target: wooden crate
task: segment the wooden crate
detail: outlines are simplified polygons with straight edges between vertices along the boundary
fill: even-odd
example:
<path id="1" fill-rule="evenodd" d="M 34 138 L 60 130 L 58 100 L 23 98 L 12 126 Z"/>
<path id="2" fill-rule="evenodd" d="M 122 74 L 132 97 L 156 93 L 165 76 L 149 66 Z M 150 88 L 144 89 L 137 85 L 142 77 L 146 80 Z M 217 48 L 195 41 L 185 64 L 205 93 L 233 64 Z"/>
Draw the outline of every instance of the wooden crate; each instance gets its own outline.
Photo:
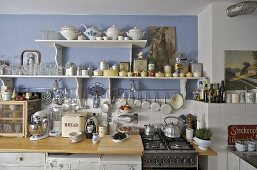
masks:
<path id="1" fill-rule="evenodd" d="M 31 114 L 35 113 L 37 111 L 41 110 L 41 102 L 40 98 L 35 100 L 19 101 L 4 101 L 0 100 L 0 136 L 27 137 L 28 135 L 28 122 L 29 124 L 31 118 Z"/>

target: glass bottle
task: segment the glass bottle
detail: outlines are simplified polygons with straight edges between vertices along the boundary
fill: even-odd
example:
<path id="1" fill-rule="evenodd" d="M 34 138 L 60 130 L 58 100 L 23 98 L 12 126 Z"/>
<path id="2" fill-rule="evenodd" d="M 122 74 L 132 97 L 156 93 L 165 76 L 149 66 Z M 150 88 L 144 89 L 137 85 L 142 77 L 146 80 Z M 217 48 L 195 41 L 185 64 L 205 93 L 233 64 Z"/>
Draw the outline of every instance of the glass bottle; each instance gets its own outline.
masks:
<path id="1" fill-rule="evenodd" d="M 214 92 L 213 84 L 210 84 L 210 86 L 208 96 L 208 102 L 210 103 L 214 103 L 214 96 L 215 90 Z"/>
<path id="2" fill-rule="evenodd" d="M 220 103 L 221 102 L 220 91 L 219 83 L 217 83 L 217 87 L 215 91 L 216 91 L 215 94 L 215 101 L 216 103 Z"/>
<path id="3" fill-rule="evenodd" d="M 152 45 L 151 50 L 149 54 L 148 65 L 148 76 L 155 76 L 156 68 L 156 63 L 154 54 L 153 50 L 153 46 Z"/>
<path id="4" fill-rule="evenodd" d="M 219 90 L 219 95 L 221 99 L 221 103 L 224 103 L 226 100 L 226 93 L 224 81 L 221 81 L 220 92 Z"/>
<path id="5" fill-rule="evenodd" d="M 205 84 L 204 91 L 204 96 L 203 94 L 204 99 L 203 100 L 204 102 L 208 102 L 208 95 L 209 93 L 208 88 L 208 84 Z"/>

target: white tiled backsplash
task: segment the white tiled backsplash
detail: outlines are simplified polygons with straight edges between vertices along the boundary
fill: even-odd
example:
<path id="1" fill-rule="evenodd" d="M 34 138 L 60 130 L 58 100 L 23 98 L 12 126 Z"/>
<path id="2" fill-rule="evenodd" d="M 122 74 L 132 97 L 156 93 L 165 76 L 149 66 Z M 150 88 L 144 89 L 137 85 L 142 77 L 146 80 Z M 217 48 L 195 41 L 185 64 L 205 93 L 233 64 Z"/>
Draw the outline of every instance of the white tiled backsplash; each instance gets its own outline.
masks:
<path id="1" fill-rule="evenodd" d="M 205 120 L 208 127 L 212 128 L 213 132 L 212 142 L 212 146 L 211 146 L 214 150 L 218 152 L 218 157 L 208 157 L 208 170 L 227 169 L 227 131 L 229 125 L 257 125 L 257 104 L 236 104 L 224 103 L 220 104 L 210 103 L 212 104 L 194 101 L 190 101 L 190 105 L 194 106 L 191 112 L 197 115 L 201 114 L 205 115 Z M 201 105 L 199 106 L 196 105 Z"/>

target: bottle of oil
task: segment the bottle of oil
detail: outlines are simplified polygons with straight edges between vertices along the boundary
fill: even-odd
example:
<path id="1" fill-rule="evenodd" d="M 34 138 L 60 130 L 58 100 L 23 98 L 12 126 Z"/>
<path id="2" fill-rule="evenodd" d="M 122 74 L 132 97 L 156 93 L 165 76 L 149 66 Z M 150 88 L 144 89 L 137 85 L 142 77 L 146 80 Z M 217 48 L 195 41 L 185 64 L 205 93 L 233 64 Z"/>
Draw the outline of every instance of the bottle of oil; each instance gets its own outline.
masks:
<path id="1" fill-rule="evenodd" d="M 221 81 L 220 92 L 219 90 L 219 95 L 221 99 L 221 103 L 224 103 L 226 100 L 226 93 L 224 81 Z"/>
<path id="2" fill-rule="evenodd" d="M 210 103 L 214 103 L 215 102 L 214 97 L 215 92 L 213 86 L 213 84 L 210 84 L 210 86 L 208 96 L 208 102 Z"/>
<path id="3" fill-rule="evenodd" d="M 203 101 L 206 102 L 208 102 L 209 91 L 208 88 L 208 84 L 206 83 L 204 87 L 203 97 Z"/>

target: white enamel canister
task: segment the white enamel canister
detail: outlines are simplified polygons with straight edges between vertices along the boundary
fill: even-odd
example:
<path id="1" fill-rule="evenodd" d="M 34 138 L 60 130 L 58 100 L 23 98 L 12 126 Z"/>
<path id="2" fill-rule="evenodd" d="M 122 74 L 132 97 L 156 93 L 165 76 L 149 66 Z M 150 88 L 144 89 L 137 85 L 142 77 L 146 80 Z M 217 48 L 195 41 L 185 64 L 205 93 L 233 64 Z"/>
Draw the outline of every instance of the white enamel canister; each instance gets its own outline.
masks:
<path id="1" fill-rule="evenodd" d="M 62 137 L 69 137 L 69 133 L 74 132 L 82 132 L 82 134 L 85 130 L 84 128 L 87 120 L 86 120 L 87 118 L 86 113 L 67 113 L 63 115 L 62 116 Z"/>

